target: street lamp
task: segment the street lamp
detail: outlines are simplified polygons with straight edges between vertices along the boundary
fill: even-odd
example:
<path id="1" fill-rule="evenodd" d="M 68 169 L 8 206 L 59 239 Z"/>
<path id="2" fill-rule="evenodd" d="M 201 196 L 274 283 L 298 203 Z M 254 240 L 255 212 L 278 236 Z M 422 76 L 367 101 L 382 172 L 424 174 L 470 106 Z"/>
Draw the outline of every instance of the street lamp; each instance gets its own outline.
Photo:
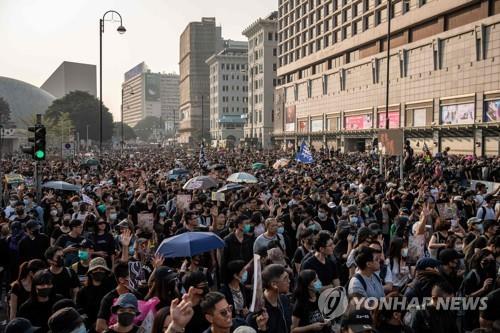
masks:
<path id="1" fill-rule="evenodd" d="M 124 91 L 126 87 L 130 88 L 130 95 L 134 95 L 133 86 L 132 88 L 129 84 L 125 84 L 123 85 L 122 86 L 122 94 L 121 113 L 121 155 L 123 155 L 124 141 Z"/>
<path id="2" fill-rule="evenodd" d="M 117 30 L 119 34 L 125 34 L 126 30 L 122 23 L 122 17 L 118 12 L 113 10 L 108 10 L 110 11 L 105 12 L 103 16 L 99 21 L 99 38 L 100 46 L 99 75 L 100 85 L 99 100 L 99 109 L 100 125 L 99 134 L 100 132 L 99 138 L 100 142 L 99 143 L 99 154 L 102 155 L 102 143 L 103 121 L 103 113 L 102 106 L 103 108 L 102 95 L 102 36 L 104 32 L 104 28 L 105 18 L 108 13 L 117 14 L 120 20 L 120 24 Z"/>

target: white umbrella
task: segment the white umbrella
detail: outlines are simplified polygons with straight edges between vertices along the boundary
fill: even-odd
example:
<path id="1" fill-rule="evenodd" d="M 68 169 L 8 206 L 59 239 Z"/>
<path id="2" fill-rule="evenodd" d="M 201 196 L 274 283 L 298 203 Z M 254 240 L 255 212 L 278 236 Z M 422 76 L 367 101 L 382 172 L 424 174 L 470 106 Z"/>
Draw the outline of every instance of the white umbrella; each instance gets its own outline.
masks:
<path id="1" fill-rule="evenodd" d="M 257 178 L 250 174 L 243 172 L 239 172 L 231 175 L 227 178 L 227 181 L 235 183 L 256 183 L 258 182 Z"/>
<path id="2" fill-rule="evenodd" d="M 183 189 L 188 190 L 195 190 L 199 189 L 204 190 L 211 188 L 215 188 L 218 187 L 218 182 L 214 178 L 207 176 L 199 176 L 191 179 L 187 181 L 183 187 Z"/>

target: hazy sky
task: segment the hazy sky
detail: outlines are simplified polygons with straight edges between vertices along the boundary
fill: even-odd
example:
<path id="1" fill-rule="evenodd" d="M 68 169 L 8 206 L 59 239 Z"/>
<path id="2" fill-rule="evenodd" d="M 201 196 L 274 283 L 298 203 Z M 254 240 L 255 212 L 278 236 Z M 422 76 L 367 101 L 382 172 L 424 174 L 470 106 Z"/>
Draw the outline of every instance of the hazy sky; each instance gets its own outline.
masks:
<path id="1" fill-rule="evenodd" d="M 116 30 L 118 23 L 106 22 L 103 38 L 103 101 L 111 110 L 115 120 L 120 120 L 121 86 L 124 72 L 143 61 L 155 72 L 178 72 L 179 36 L 189 22 L 200 21 L 202 17 L 216 17 L 217 25 L 222 26 L 222 34 L 225 39 L 246 40 L 240 33 L 259 17 L 265 16 L 277 7 L 277 0 L 85 0 L 0 0 L 0 75 L 25 81 L 39 87 L 63 61 L 81 62 L 98 65 L 99 57 L 99 18 L 108 10 L 115 10 L 121 13 L 127 32 L 120 36 Z"/>

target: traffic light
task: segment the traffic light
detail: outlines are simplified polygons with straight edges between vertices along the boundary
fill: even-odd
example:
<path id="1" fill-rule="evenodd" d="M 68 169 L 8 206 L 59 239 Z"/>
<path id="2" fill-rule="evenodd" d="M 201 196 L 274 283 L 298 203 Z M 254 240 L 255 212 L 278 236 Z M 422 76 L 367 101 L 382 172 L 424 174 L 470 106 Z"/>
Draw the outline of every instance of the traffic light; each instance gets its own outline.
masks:
<path id="1" fill-rule="evenodd" d="M 36 126 L 28 127 L 28 131 L 34 133 L 34 137 L 28 138 L 28 141 L 34 144 L 28 146 L 22 147 L 22 151 L 27 154 L 31 155 L 35 161 L 40 161 L 45 160 L 46 152 L 46 130 L 44 126 L 40 124 L 34 125 Z"/>
<path id="2" fill-rule="evenodd" d="M 46 152 L 46 130 L 44 126 L 42 125 L 37 125 L 35 131 L 34 152 L 34 158 L 36 161 L 40 161 L 45 160 Z"/>

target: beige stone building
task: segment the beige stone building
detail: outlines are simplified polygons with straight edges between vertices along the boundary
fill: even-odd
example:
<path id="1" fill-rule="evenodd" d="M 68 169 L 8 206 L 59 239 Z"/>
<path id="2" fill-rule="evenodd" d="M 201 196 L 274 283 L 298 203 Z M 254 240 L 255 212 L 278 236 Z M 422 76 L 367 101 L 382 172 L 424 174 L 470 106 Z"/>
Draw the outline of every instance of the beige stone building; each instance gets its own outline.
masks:
<path id="1" fill-rule="evenodd" d="M 418 152 L 425 144 L 435 152 L 449 146 L 453 154 L 499 155 L 500 117 L 500 0 L 392 0 L 389 114 L 390 127 L 404 128 L 404 135 Z M 274 137 L 277 143 L 297 144 L 302 139 L 309 140 L 316 149 L 325 145 L 344 151 L 364 150 L 369 147 L 379 128 L 385 127 L 387 50 L 387 0 L 279 0 L 278 32 L 279 36 L 278 56 L 280 85 L 275 92 L 275 116 Z"/>
<path id="2" fill-rule="evenodd" d="M 244 130 L 246 143 L 264 148 L 268 148 L 271 143 L 271 136 L 273 128 L 274 114 L 274 89 L 277 83 L 277 46 L 278 37 L 277 30 L 277 24 L 278 12 L 273 12 L 263 18 L 260 18 L 254 22 L 242 32 L 248 39 L 249 46 L 248 59 L 249 68 L 247 72 L 249 97 L 248 102 L 248 113 L 246 117 L 246 122 Z"/>
<path id="3" fill-rule="evenodd" d="M 210 130 L 209 121 L 209 99 L 210 95 L 209 68 L 205 61 L 214 54 L 218 53 L 223 48 L 223 40 L 221 34 L 221 28 L 216 26 L 216 22 L 215 18 L 202 18 L 201 22 L 190 22 L 180 36 L 180 55 L 179 59 L 180 75 L 180 81 L 179 85 L 180 95 L 180 115 L 177 141 L 182 144 L 196 145 L 200 143 L 203 137 L 208 143 Z"/>

